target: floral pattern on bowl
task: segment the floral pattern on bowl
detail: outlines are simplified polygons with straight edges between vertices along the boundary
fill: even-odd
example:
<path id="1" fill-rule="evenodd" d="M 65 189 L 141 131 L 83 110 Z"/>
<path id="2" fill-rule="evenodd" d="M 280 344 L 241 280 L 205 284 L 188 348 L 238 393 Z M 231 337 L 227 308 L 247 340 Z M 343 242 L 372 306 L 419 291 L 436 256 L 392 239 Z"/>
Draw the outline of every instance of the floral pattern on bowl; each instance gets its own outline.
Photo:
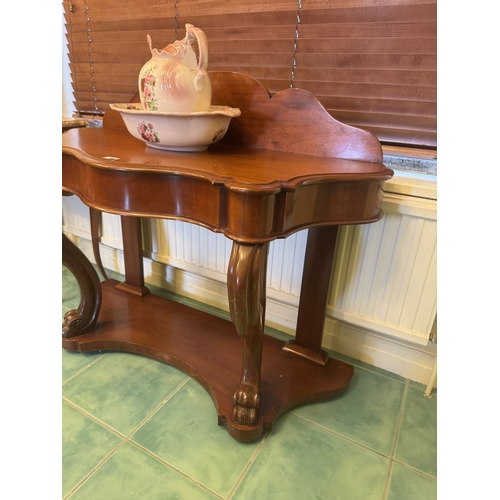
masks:
<path id="1" fill-rule="evenodd" d="M 225 134 L 227 130 L 227 128 L 223 128 L 216 131 L 212 140 L 213 143 L 219 141 Z"/>
<path id="2" fill-rule="evenodd" d="M 150 123 L 146 124 L 144 121 L 138 125 L 137 128 L 141 136 L 145 141 L 150 142 L 160 142 L 160 140 L 158 136 L 158 133 L 154 131 L 154 126 Z"/>

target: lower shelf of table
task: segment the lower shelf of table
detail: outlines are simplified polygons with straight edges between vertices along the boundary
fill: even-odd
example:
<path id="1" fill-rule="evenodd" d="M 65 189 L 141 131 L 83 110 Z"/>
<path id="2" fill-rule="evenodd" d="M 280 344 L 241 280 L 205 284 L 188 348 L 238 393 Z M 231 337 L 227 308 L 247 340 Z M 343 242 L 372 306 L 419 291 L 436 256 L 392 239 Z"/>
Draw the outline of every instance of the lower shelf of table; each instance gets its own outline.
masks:
<path id="1" fill-rule="evenodd" d="M 264 339 L 262 367 L 261 403 L 258 423 L 249 427 L 232 421 L 233 394 L 239 382 L 241 371 L 241 340 L 231 322 L 153 294 L 139 297 L 117 289 L 115 279 L 102 282 L 103 296 L 102 308 L 94 332 L 63 340 L 63 348 L 84 352 L 110 350 L 131 352 L 151 357 L 176 367 L 197 380 L 211 396 L 218 414 L 218 424 L 226 427 L 231 436 L 240 441 L 252 441 L 271 430 L 274 422 L 287 410 L 297 405 L 329 399 L 345 391 L 353 375 L 353 366 L 331 358 L 324 367 L 283 350 L 284 342 L 266 335 Z"/>

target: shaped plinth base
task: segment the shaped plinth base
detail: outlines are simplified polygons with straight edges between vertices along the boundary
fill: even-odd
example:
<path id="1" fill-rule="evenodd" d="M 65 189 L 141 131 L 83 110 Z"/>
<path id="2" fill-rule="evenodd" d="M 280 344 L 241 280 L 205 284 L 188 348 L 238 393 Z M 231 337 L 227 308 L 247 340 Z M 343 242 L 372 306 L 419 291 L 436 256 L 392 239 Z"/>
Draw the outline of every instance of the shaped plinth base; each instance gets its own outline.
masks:
<path id="1" fill-rule="evenodd" d="M 343 392 L 348 386 L 353 374 L 353 366 L 330 358 L 325 367 L 282 350 L 285 342 L 264 335 L 262 367 L 261 398 L 258 423 L 249 427 L 232 421 L 233 395 L 240 380 L 242 347 L 240 338 L 231 322 L 152 294 L 141 297 L 133 295 L 116 288 L 118 281 L 108 280 L 102 283 L 103 300 L 100 314 L 94 331 L 70 338 L 63 338 L 63 348 L 84 352 L 103 350 L 114 350 L 136 353 L 157 359 L 176 367 L 197 380 L 211 396 L 218 413 L 218 424 L 226 427 L 230 435 L 239 441 L 252 441 L 271 430 L 274 422 L 287 410 L 301 404 L 329 399 Z"/>

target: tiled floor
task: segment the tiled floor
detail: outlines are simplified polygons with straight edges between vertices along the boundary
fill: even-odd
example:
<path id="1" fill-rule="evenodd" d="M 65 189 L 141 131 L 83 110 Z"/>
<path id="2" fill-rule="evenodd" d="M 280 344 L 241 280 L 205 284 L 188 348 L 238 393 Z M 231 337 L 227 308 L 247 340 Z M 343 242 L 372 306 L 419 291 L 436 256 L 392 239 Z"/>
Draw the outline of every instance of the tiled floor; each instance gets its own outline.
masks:
<path id="1" fill-rule="evenodd" d="M 285 500 L 295 499 L 346 500 L 431 500 L 437 498 L 436 423 L 436 390 L 429 399 L 423 396 L 424 387 L 358 361 L 348 359 L 355 367 L 354 377 L 348 391 L 331 401 L 298 407 L 281 417 L 271 433 L 250 444 L 238 443 L 224 429 L 216 425 L 216 412 L 211 399 L 200 385 L 180 371 L 158 361 L 132 354 L 114 352 L 85 354 L 63 351 L 63 462 L 62 497 L 74 500 L 232 499 Z M 63 266 L 63 313 L 79 304 L 78 287 L 70 273 Z M 180 301 L 197 305 L 187 299 L 177 297 Z M 331 353 L 335 357 L 346 360 L 343 356 Z"/>

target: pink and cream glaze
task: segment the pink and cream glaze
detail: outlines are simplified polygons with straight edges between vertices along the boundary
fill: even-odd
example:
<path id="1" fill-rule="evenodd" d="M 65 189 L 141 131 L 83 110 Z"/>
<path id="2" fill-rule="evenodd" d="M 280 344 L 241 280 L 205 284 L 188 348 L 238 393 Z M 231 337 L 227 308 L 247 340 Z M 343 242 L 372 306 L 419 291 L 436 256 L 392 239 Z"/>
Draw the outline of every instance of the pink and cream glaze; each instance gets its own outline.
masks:
<path id="1" fill-rule="evenodd" d="M 207 73 L 208 59 L 208 43 L 204 32 L 190 24 L 186 24 L 186 37 L 182 40 L 178 40 L 160 50 L 152 47 L 151 37 L 147 35 L 148 42 L 152 57 L 142 68 L 139 75 L 139 91 L 141 104 L 144 110 L 153 111 L 181 113 L 201 112 L 208 111 L 211 105 L 212 91 L 210 79 Z M 193 44 L 196 40 L 198 47 L 198 59 L 193 48 Z"/>

